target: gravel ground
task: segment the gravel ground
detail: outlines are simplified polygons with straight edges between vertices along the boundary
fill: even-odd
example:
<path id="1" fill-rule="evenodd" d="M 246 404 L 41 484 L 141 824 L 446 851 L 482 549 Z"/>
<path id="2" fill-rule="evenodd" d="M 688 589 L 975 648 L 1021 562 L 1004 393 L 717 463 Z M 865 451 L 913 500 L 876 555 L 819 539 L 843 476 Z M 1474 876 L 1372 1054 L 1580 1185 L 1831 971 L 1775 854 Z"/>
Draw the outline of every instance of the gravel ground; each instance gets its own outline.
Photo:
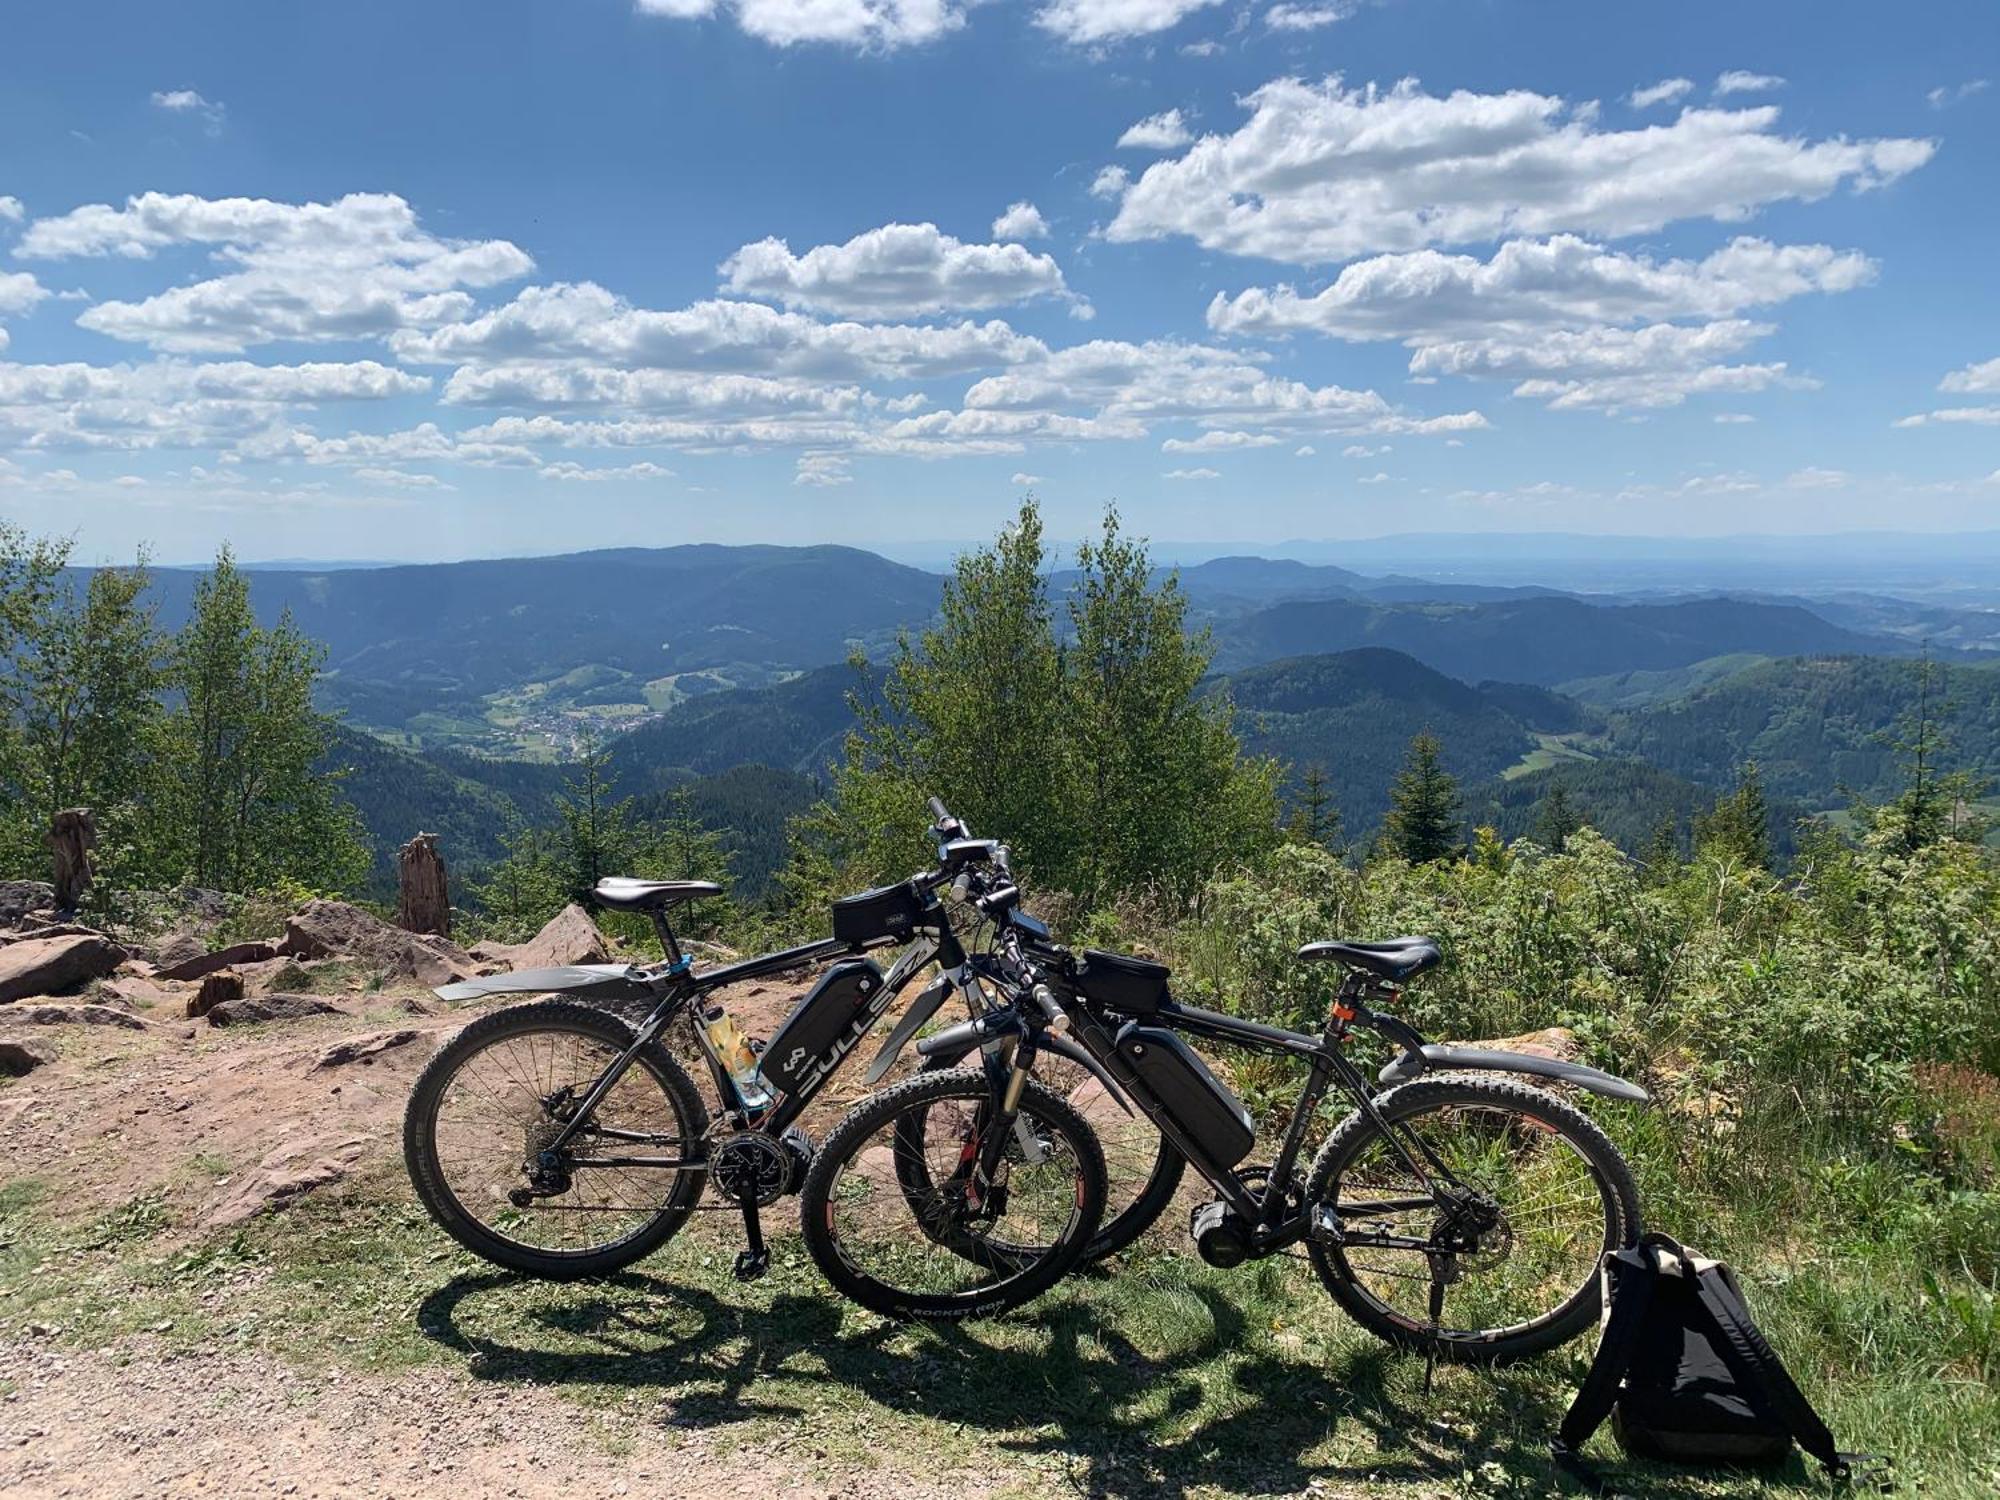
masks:
<path id="1" fill-rule="evenodd" d="M 976 1495 L 983 1487 L 962 1476 L 920 1480 L 888 1470 L 826 1474 L 719 1450 L 701 1434 L 671 1427 L 634 1399 L 627 1410 L 589 1411 L 532 1389 L 482 1384 L 450 1371 L 409 1371 L 386 1377 L 348 1373 L 309 1378 L 270 1358 L 232 1352 L 163 1358 L 145 1349 L 74 1352 L 38 1339 L 0 1348 L 0 1494 L 14 1500 L 88 1496 L 93 1500 L 141 1500 L 193 1496 L 408 1500 L 420 1494 L 479 1500 L 489 1497 L 710 1496 L 734 1493 L 872 1500 Z"/>

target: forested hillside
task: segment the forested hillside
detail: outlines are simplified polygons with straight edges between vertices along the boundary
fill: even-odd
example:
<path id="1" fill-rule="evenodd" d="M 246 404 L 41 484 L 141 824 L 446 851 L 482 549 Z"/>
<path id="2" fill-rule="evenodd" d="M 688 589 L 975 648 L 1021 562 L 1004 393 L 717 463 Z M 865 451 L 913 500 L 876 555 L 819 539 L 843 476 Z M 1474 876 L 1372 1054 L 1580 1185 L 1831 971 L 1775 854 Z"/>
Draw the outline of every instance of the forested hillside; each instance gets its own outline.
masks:
<path id="1" fill-rule="evenodd" d="M 1897 746 L 1896 725 L 1917 711 L 1924 691 L 1921 674 L 1913 662 L 1843 655 L 1755 664 L 1678 697 L 1610 715 L 1607 738 L 1615 753 L 1635 758 L 1695 781 L 1718 786 L 1745 760 L 1757 761 L 1772 792 L 1818 809 L 1841 806 L 1851 793 L 1879 799 L 1897 786 L 1906 753 Z M 2000 667 L 1934 665 L 1929 707 L 1948 747 L 1952 764 L 1984 780 L 2000 776 Z"/>
<path id="2" fill-rule="evenodd" d="M 1746 651 L 1769 655 L 1872 651 L 1913 655 L 1914 645 L 1844 630 L 1799 607 L 1713 599 L 1668 604 L 1596 605 L 1558 596 L 1473 604 L 1381 604 L 1336 600 L 1280 604 L 1217 628 L 1217 666 L 1228 671 L 1276 658 L 1376 645 L 1403 651 L 1437 670 L 1469 682 L 1493 679 L 1548 685 L 1606 673 L 1678 667 L 1722 654 Z"/>

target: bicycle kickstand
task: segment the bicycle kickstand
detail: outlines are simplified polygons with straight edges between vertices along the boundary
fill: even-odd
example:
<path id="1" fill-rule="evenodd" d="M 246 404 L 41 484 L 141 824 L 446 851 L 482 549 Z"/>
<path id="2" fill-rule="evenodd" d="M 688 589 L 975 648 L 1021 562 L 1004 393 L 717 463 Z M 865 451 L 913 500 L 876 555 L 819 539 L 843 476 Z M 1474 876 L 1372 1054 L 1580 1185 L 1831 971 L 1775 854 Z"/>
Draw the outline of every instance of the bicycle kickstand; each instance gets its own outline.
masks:
<path id="1" fill-rule="evenodd" d="M 754 1195 L 740 1199 L 743 1214 L 747 1247 L 737 1256 L 734 1267 L 734 1275 L 738 1281 L 747 1283 L 759 1279 L 767 1273 L 770 1263 L 770 1253 L 762 1234 L 758 1204 Z"/>
<path id="2" fill-rule="evenodd" d="M 1426 1362 L 1422 1392 L 1427 1400 L 1431 1393 L 1437 1357 L 1438 1339 L 1441 1330 L 1444 1299 L 1448 1283 L 1438 1257 L 1431 1257 L 1431 1277 L 1428 1302 L 1429 1336 L 1426 1343 Z"/>

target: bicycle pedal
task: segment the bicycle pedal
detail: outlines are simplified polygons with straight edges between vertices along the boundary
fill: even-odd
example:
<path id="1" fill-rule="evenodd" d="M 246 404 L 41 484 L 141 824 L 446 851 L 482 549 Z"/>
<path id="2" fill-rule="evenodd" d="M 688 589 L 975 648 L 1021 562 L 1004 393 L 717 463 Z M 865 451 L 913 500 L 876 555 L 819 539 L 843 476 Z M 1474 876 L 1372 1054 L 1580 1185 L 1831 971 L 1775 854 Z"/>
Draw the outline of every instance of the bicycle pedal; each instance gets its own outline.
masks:
<path id="1" fill-rule="evenodd" d="M 735 1278 L 740 1282 L 752 1282 L 762 1278 L 770 1269 L 770 1255 L 768 1250 L 744 1250 L 737 1256 L 734 1267 Z"/>

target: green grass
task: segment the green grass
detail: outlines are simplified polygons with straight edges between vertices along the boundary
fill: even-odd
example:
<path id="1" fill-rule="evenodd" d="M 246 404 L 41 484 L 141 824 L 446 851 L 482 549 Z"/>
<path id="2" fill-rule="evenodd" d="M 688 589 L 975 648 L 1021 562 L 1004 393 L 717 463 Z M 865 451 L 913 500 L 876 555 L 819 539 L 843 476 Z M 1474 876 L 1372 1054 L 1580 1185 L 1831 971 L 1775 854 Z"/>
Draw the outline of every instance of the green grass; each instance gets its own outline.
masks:
<path id="1" fill-rule="evenodd" d="M 734 1228 L 723 1215 L 701 1215 L 675 1244 L 628 1273 L 591 1285 L 542 1283 L 511 1277 L 460 1252 L 433 1229 L 396 1179 L 379 1175 L 352 1193 L 313 1201 L 230 1234 L 187 1240 L 149 1198 L 88 1224 L 65 1223 L 53 1198 L 31 1181 L 0 1186 L 0 1338 L 29 1327 L 93 1348 L 144 1332 L 170 1350 L 248 1346 L 321 1372 L 443 1366 L 485 1381 L 534 1386 L 586 1409 L 636 1401 L 666 1430 L 703 1429 L 728 1447 L 843 1468 L 938 1475 L 965 1466 L 1017 1474 L 1018 1494 L 1258 1495 L 1304 1491 L 1539 1496 L 1557 1488 L 1543 1450 L 1588 1352 L 1586 1346 L 1498 1373 L 1442 1368 L 1427 1398 L 1421 1362 L 1393 1353 L 1340 1316 L 1300 1262 L 1283 1258 L 1223 1273 L 1174 1248 L 1150 1250 L 1079 1278 L 1012 1317 L 956 1327 L 899 1327 L 842 1302 L 824 1286 L 794 1235 L 776 1236 L 773 1274 L 748 1288 L 733 1281 Z M 2000 1399 L 1978 1371 L 1956 1366 L 1936 1340 L 1938 1307 L 1854 1246 L 1745 1269 L 1753 1305 L 1845 1443 L 1897 1453 L 1903 1478 L 1938 1500 L 1990 1495 L 2000 1477 Z M 1620 1467 L 1622 1493 L 1684 1497 L 1813 1493 L 1821 1484 L 1797 1461 L 1774 1476 L 1751 1478 Z"/>
<path id="2" fill-rule="evenodd" d="M 1522 759 L 1502 772 L 1502 780 L 1513 780 L 1567 761 L 1586 761 L 1596 758 L 1569 737 L 1539 732 L 1534 735 L 1538 747 L 1523 754 Z"/>

